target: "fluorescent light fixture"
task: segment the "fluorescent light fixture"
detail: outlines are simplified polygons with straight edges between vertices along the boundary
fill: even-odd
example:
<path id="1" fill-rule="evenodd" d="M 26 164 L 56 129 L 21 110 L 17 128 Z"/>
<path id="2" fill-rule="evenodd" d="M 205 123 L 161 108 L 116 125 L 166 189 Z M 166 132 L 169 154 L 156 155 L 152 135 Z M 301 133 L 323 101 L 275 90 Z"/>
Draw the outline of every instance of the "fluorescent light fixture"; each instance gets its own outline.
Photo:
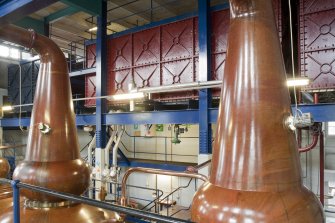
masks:
<path id="1" fill-rule="evenodd" d="M 310 79 L 306 78 L 293 78 L 291 79 L 287 79 L 287 86 L 289 87 L 291 87 L 296 86 L 294 87 L 301 86 L 306 86 L 310 84 Z"/>
<path id="2" fill-rule="evenodd" d="M 143 98 L 145 97 L 145 94 L 142 92 L 136 92 L 134 93 L 122 94 L 114 95 L 110 97 L 113 100 L 117 100 L 115 101 L 122 100 L 131 100 Z"/>
<path id="3" fill-rule="evenodd" d="M 3 106 L 2 109 L 2 111 L 9 111 L 13 110 L 13 107 L 11 106 Z"/>
<path id="4" fill-rule="evenodd" d="M 97 25 L 96 27 L 93 27 L 88 30 L 90 32 L 97 31 L 98 29 Z"/>

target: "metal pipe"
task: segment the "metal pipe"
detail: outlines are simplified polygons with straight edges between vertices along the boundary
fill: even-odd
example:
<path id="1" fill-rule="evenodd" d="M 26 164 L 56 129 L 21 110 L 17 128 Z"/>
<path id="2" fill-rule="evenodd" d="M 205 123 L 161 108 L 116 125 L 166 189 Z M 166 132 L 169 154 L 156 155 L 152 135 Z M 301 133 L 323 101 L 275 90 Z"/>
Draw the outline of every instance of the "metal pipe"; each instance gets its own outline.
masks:
<path id="1" fill-rule="evenodd" d="M 172 176 L 181 177 L 187 177 L 196 178 L 201 180 L 205 182 L 209 179 L 205 176 L 201 174 L 196 173 L 182 172 L 169 171 L 160 169 L 144 168 L 138 167 L 134 167 L 136 168 L 131 168 L 126 171 L 124 175 L 122 180 L 121 191 L 121 204 L 122 206 L 126 206 L 126 185 L 128 178 L 132 173 L 137 172 L 143 173 L 156 174 Z"/>
<path id="2" fill-rule="evenodd" d="M 169 85 L 153 87 L 149 87 L 138 89 L 137 92 L 150 93 L 158 93 L 169 92 L 180 91 L 193 90 L 211 88 L 216 88 L 216 87 L 220 88 L 222 84 L 222 81 L 218 80 L 213 80 L 215 81 L 201 81 L 189 83 L 177 84 L 173 85 Z"/>
<path id="3" fill-rule="evenodd" d="M 211 163 L 212 160 L 211 159 L 207 161 L 195 166 L 188 166 L 187 169 L 188 172 L 197 173 L 198 171 L 199 170 L 207 166 Z"/>
<path id="4" fill-rule="evenodd" d="M 123 128 L 120 132 L 117 139 L 115 144 L 113 148 L 113 161 L 112 163 L 113 167 L 117 167 L 117 151 L 122 137 L 124 132 L 125 132 L 125 128 L 123 126 Z"/>
<path id="5" fill-rule="evenodd" d="M 18 184 L 20 182 L 17 180 L 13 180 L 15 181 L 11 181 L 11 184 L 13 192 L 13 222 L 16 223 L 20 223 L 20 196 Z"/>
<path id="6" fill-rule="evenodd" d="M 314 132 L 313 135 L 312 142 L 308 145 L 304 147 L 298 149 L 299 153 L 301 153 L 309 151 L 315 148 L 318 142 L 318 140 L 320 133 L 318 132 Z"/>
<path id="7" fill-rule="evenodd" d="M 89 144 L 88 149 L 88 162 L 91 167 L 92 165 L 92 153 L 94 146 L 95 148 L 96 142 L 96 134 L 94 134 L 94 136 Z"/>
<path id="8" fill-rule="evenodd" d="M 115 137 L 117 133 L 117 129 L 113 130 L 112 129 L 112 133 L 110 138 L 109 139 L 108 143 L 106 144 L 105 151 L 105 163 L 107 166 L 108 169 L 109 165 L 109 154 L 110 148 L 111 148 L 113 143 L 115 139 Z"/>
<path id="9" fill-rule="evenodd" d="M 320 171 L 320 201 L 323 206 L 324 206 L 324 163 L 325 159 L 324 148 L 324 134 L 322 130 L 320 133 Z"/>

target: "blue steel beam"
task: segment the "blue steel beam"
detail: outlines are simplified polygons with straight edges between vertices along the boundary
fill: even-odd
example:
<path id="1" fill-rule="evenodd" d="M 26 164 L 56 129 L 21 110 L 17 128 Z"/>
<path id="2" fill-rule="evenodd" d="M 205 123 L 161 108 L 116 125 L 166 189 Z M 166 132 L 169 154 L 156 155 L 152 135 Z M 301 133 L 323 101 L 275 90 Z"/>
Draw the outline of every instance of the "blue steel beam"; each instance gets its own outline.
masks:
<path id="1" fill-rule="evenodd" d="M 211 46 L 210 41 L 211 26 L 210 19 L 210 0 L 198 0 L 198 8 L 199 44 L 199 81 L 209 81 L 211 78 L 211 55 L 210 50 Z M 211 99 L 211 89 L 203 89 L 199 91 L 199 149 L 201 154 L 208 154 L 212 152 L 212 140 L 211 125 L 209 121 L 209 109 L 211 106 L 212 97 Z"/>
<path id="2" fill-rule="evenodd" d="M 96 55 L 96 96 L 98 97 L 106 95 L 107 86 L 107 46 L 106 48 L 107 42 L 107 35 L 106 31 L 107 27 L 107 2 L 102 0 L 101 8 L 101 12 L 97 18 L 98 28 L 97 32 Z M 107 136 L 106 131 L 106 126 L 103 125 L 103 114 L 106 110 L 106 100 L 102 99 L 96 99 L 96 148 L 105 148 Z"/>
<path id="3" fill-rule="evenodd" d="M 59 0 L 13 0 L 7 2 L 0 7 L 0 26 L 3 25 L 16 22 L 31 14 L 52 4 L 58 1 Z"/>
<path id="4" fill-rule="evenodd" d="M 326 122 L 335 121 L 335 104 L 310 104 L 306 105 L 298 105 L 298 108 L 301 112 L 306 113 L 311 113 L 315 122 Z M 295 106 L 292 105 L 292 110 L 294 114 L 295 112 Z"/>
<path id="5" fill-rule="evenodd" d="M 180 123 L 197 124 L 199 121 L 199 110 L 180 110 L 178 111 L 159 111 L 149 112 L 127 113 L 122 113 L 102 114 L 102 125 L 121 124 L 127 125 L 136 124 L 171 124 Z M 318 104 L 316 105 L 313 104 L 309 105 L 299 105 L 299 109 L 303 112 L 308 112 L 312 113 L 315 122 L 324 122 L 335 121 L 335 104 Z M 30 122 L 30 118 L 21 118 L 21 121 L 17 118 L 4 118 L 0 120 L 0 127 L 19 127 L 20 121 L 22 126 L 29 126 Z M 78 126 L 89 125 L 96 125 L 96 118 L 94 114 L 89 115 L 76 115 L 76 123 Z M 209 110 L 209 123 L 217 123 L 218 109 L 214 108 Z M 294 106 L 292 106 L 292 110 L 294 111 Z"/>
<path id="6" fill-rule="evenodd" d="M 102 114 L 102 125 L 109 125 L 116 124 L 121 125 L 144 124 L 172 124 L 181 123 L 194 124 L 198 124 L 199 118 L 199 110 L 180 110 L 178 111 L 159 111 L 149 112 L 127 113 L 122 113 Z M 18 118 L 4 118 L 0 120 L 0 127 L 17 127 L 21 124 L 21 126 L 30 126 L 30 118 L 21 118 L 21 122 Z M 93 113 L 89 115 L 76 115 L 76 126 L 92 125 L 96 125 L 96 117 Z M 209 119 L 210 123 L 216 123 L 218 113 L 217 109 L 209 109 L 210 118 Z"/>
<path id="7" fill-rule="evenodd" d="M 121 161 L 120 163 L 119 161 L 119 166 L 134 167 L 141 167 L 148 168 L 161 169 L 165 170 L 178 171 L 183 172 L 181 171 L 186 171 L 187 167 L 188 166 L 183 165 L 173 164 L 168 162 L 166 163 L 155 163 L 136 161 L 130 161 L 130 165 L 129 165 L 125 162 Z"/>
<path id="8" fill-rule="evenodd" d="M 62 18 L 66 16 L 72 15 L 80 11 L 78 8 L 70 6 L 71 7 L 67 7 L 61 10 L 51 14 L 44 18 L 44 21 L 47 23 L 51 23 L 61 19 Z"/>
<path id="9" fill-rule="evenodd" d="M 102 12 L 102 4 L 105 4 L 106 2 L 106 0 L 66 0 L 61 0 L 61 2 L 77 9 L 80 11 L 83 11 L 94 16 L 100 15 Z M 105 3 L 103 3 L 104 1 Z"/>

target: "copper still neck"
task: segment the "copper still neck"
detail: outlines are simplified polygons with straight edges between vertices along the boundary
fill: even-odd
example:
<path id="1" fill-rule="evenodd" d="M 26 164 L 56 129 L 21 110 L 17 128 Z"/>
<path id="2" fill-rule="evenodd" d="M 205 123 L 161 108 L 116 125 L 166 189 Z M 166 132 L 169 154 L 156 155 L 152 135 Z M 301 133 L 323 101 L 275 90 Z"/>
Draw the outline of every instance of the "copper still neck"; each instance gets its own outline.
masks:
<path id="1" fill-rule="evenodd" d="M 192 206 L 192 220 L 198 222 L 246 222 L 249 218 L 249 222 L 269 222 L 275 220 L 279 222 L 323 222 L 323 212 L 319 202 L 314 194 L 306 189 L 302 184 L 300 163 L 294 133 L 285 126 L 284 121 L 290 114 L 290 102 L 280 44 L 271 0 L 230 0 L 231 19 L 228 40 L 228 49 L 222 87 L 216 138 L 214 144 L 210 180 L 199 189 L 194 198 Z"/>
<path id="2" fill-rule="evenodd" d="M 40 56 L 40 67 L 35 94 L 26 154 L 24 162 L 18 165 L 14 172 L 13 178 L 21 180 L 23 182 L 64 192 L 72 193 L 78 195 L 82 194 L 89 185 L 89 166 L 80 159 L 79 146 L 76 132 L 75 117 L 72 100 L 72 96 L 70 82 L 67 65 L 64 54 L 54 42 L 48 38 L 37 34 L 33 31 L 29 31 L 10 25 L 0 28 L 0 38 L 4 40 L 16 43 L 29 48 L 33 48 Z M 53 202 L 60 201 L 60 199 L 24 190 L 23 193 L 28 199 L 43 202 Z"/>
<path id="3" fill-rule="evenodd" d="M 267 0 L 234 0 L 229 2 L 231 7 L 231 18 L 228 45 L 228 53 L 225 68 L 225 73 L 223 82 L 217 135 L 214 145 L 213 159 L 210 180 L 215 185 L 229 189 L 261 191 L 283 190 L 294 185 L 301 185 L 300 166 L 294 134 L 284 126 L 285 118 L 290 115 L 290 102 L 288 90 L 286 86 L 286 80 L 279 39 L 271 1 Z"/>

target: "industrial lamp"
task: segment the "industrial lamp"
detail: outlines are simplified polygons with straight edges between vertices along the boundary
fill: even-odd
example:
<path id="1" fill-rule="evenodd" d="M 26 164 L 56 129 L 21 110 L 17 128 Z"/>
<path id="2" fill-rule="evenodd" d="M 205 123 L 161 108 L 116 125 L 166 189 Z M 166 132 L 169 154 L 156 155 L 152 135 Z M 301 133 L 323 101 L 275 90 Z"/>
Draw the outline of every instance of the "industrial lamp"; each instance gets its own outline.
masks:
<path id="1" fill-rule="evenodd" d="M 310 82 L 311 82 L 309 78 L 288 78 L 287 81 L 287 86 L 290 87 L 306 86 L 310 84 Z"/>
<path id="2" fill-rule="evenodd" d="M 7 105 L 6 106 L 2 106 L 2 111 L 12 111 L 13 110 L 13 106 Z"/>

